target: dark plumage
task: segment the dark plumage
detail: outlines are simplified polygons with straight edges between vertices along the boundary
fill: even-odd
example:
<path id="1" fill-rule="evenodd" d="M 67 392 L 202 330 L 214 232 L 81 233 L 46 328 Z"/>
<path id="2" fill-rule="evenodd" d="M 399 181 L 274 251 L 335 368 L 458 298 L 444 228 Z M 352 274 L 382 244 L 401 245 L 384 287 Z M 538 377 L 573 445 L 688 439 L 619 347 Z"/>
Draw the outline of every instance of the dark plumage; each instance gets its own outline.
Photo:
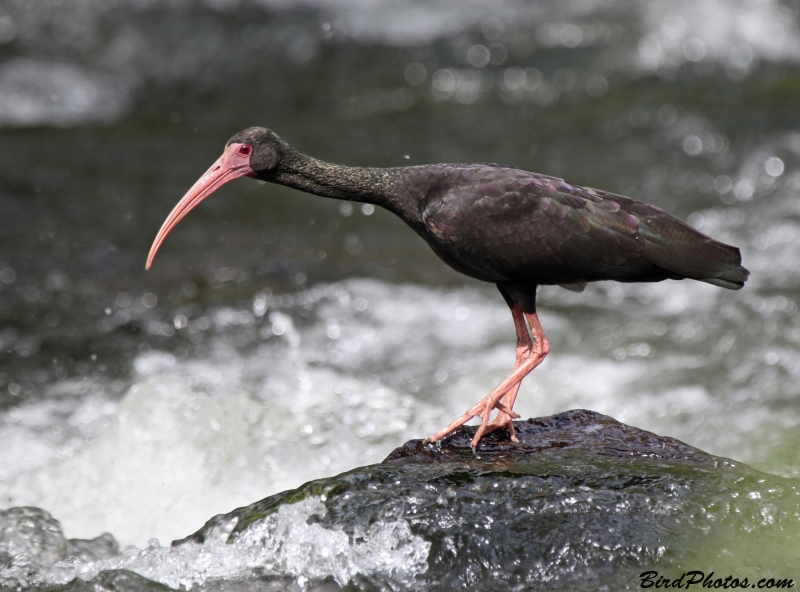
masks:
<path id="1" fill-rule="evenodd" d="M 729 289 L 741 289 L 748 276 L 737 248 L 715 241 L 660 209 L 637 200 L 565 182 L 557 178 L 495 164 L 446 164 L 383 169 L 348 167 L 321 162 L 295 150 L 266 128 L 250 128 L 235 135 L 228 143 L 224 154 L 175 207 L 157 236 L 148 259 L 148 268 L 163 239 L 184 215 L 224 183 L 240 176 L 250 176 L 322 196 L 380 205 L 396 214 L 422 237 L 445 263 L 470 277 L 497 284 L 512 311 L 517 331 L 517 362 L 511 375 L 496 389 L 447 428 L 429 439 L 434 442 L 474 416 L 481 416 L 484 421 L 473 442 L 476 446 L 483 433 L 506 426 L 515 440 L 512 409 L 521 379 L 545 358 L 550 349 L 536 315 L 535 299 L 537 286 L 555 284 L 580 292 L 590 281 L 654 282 L 666 279 L 694 279 Z M 498 417 L 489 424 L 489 414 L 498 407 Z"/>
<path id="2" fill-rule="evenodd" d="M 424 237 L 445 261 L 459 271 L 485 281 L 526 286 L 556 284 L 579 289 L 589 281 L 608 280 L 635 282 L 690 278 L 732 289 L 741 288 L 747 278 L 738 249 L 713 240 L 656 207 L 633 199 L 568 183 L 559 179 L 508 167 L 481 164 L 420 167 L 415 173 L 426 180 L 413 184 L 420 193 L 420 214 L 426 230 Z"/>

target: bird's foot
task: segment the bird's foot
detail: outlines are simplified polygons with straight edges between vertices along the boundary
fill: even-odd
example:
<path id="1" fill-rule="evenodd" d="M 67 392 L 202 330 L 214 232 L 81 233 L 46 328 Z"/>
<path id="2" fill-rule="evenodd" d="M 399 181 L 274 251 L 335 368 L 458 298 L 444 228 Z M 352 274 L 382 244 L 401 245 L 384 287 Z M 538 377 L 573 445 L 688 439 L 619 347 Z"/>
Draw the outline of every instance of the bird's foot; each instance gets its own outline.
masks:
<path id="1" fill-rule="evenodd" d="M 502 428 L 508 429 L 511 441 L 515 443 L 519 443 L 519 439 L 516 432 L 515 427 L 513 423 L 513 419 L 521 417 L 513 411 L 509 414 L 505 411 L 501 409 L 497 416 L 488 424 L 483 434 L 483 435 L 487 435 L 497 429 Z"/>
<path id="2" fill-rule="evenodd" d="M 518 355 L 517 364 L 512 372 L 501 384 L 474 406 L 443 430 L 426 439 L 424 443 L 432 443 L 441 439 L 474 417 L 479 416 L 483 419 L 472 441 L 472 447 L 476 448 L 481 438 L 489 427 L 489 421 L 492 411 L 496 408 L 501 412 L 493 422 L 490 431 L 506 425 L 509 429 L 513 439 L 516 435 L 511 420 L 521 417 L 511 410 L 521 381 L 526 376 L 537 366 L 541 363 L 549 351 L 549 344 L 542 331 L 535 313 L 529 316 L 535 340 L 532 351 L 525 351 L 523 355 Z M 500 402 L 508 394 L 507 405 Z"/>
<path id="3" fill-rule="evenodd" d="M 500 402 L 505 392 L 496 390 L 485 397 L 446 428 L 424 440 L 424 443 L 434 443 L 451 433 L 474 417 L 479 417 L 483 420 L 474 437 L 471 444 L 472 448 L 476 448 L 482 436 L 501 427 L 508 427 L 512 441 L 518 442 L 512 420 L 521 416 Z M 499 409 L 499 415 L 489 424 L 489 418 L 494 408 Z"/>

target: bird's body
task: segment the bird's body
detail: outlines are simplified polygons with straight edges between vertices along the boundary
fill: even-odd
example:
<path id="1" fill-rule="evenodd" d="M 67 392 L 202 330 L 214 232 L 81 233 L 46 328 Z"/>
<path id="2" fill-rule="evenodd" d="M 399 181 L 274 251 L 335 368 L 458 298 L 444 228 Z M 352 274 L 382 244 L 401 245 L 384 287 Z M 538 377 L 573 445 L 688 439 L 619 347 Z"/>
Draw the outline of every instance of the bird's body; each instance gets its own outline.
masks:
<path id="1" fill-rule="evenodd" d="M 497 164 L 447 164 L 379 169 L 348 167 L 321 162 L 296 151 L 265 128 L 250 128 L 231 138 L 223 156 L 189 192 L 166 220 L 151 250 L 148 266 L 170 229 L 198 203 L 231 178 L 248 175 L 326 197 L 376 204 L 396 214 L 429 244 L 435 253 L 453 269 L 476 279 L 497 284 L 510 307 L 517 331 L 517 362 L 511 375 L 493 392 L 431 440 L 439 439 L 472 417 L 482 415 L 483 423 L 474 440 L 475 446 L 485 431 L 506 426 L 514 437 L 512 408 L 521 379 L 543 360 L 550 349 L 537 317 L 535 301 L 537 286 L 557 284 L 579 292 L 591 281 L 653 282 L 668 279 L 694 279 L 731 289 L 741 288 L 748 277 L 737 248 L 715 241 L 656 207 L 637 200 L 565 182 L 556 178 Z M 489 425 L 489 414 L 497 407 L 500 415 Z M 534 337 L 531 341 L 526 320 Z"/>
<path id="2" fill-rule="evenodd" d="M 602 280 L 637 282 L 692 278 L 729 288 L 740 288 L 748 275 L 740 265 L 739 249 L 715 241 L 656 207 L 633 199 L 568 183 L 561 179 L 494 164 L 436 165 L 401 169 L 401 175 L 411 190 L 406 201 L 418 203 L 418 211 L 409 225 L 423 228 L 420 234 L 444 261 L 459 272 L 487 282 L 536 286 L 558 284 L 578 291 L 588 282 Z"/>

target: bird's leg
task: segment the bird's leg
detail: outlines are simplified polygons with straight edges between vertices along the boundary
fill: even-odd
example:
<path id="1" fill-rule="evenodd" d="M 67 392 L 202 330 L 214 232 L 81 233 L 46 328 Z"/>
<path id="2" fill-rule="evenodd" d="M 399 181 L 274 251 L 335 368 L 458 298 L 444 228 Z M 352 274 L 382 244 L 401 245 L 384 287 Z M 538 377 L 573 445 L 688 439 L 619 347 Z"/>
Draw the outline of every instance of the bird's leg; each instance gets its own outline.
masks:
<path id="1" fill-rule="evenodd" d="M 527 349 L 521 350 L 520 327 L 515 318 L 515 324 L 517 328 L 518 341 L 517 350 L 517 360 L 514 368 L 515 372 L 524 360 L 532 356 L 538 356 L 538 362 L 531 367 L 529 372 L 539 365 L 550 350 L 550 345 L 544 333 L 536 313 L 525 314 L 533 334 L 533 343 L 528 335 L 527 327 L 523 324 L 524 333 L 527 343 Z M 519 441 L 516 434 L 511 415 L 500 409 L 498 414 L 492 422 L 488 424 L 482 435 L 486 435 L 501 427 L 505 427 L 509 429 L 511 440 L 515 442 Z M 502 403 L 507 409 L 512 410 L 519 390 L 521 386 L 521 379 L 516 385 L 509 389 L 503 398 Z M 515 311 L 512 307 L 512 316 Z M 519 417 L 517 413 L 513 416 Z"/>
<path id="2" fill-rule="evenodd" d="M 435 442 L 453 431 L 474 417 L 481 416 L 483 421 L 472 441 L 472 446 L 475 448 L 488 427 L 489 416 L 494 408 L 499 408 L 501 413 L 507 414 L 509 420 L 520 416 L 511 410 L 509 406 L 499 402 L 505 394 L 509 394 L 507 402 L 513 405 L 521 380 L 543 361 L 550 350 L 550 345 L 544 334 L 536 313 L 527 313 L 523 314 L 518 305 L 509 303 L 517 327 L 518 345 L 522 344 L 522 348 L 518 348 L 517 364 L 511 374 L 492 392 L 443 430 L 426 439 L 426 442 Z M 525 325 L 525 318 L 530 323 L 533 341 L 525 356 L 525 344 L 530 342 Z M 505 425 L 504 422 L 496 424 L 492 429 Z"/>
<path id="3" fill-rule="evenodd" d="M 486 412 L 482 416 L 482 422 L 472 441 L 472 447 L 476 448 L 483 435 L 503 425 L 509 425 L 513 429 L 512 416 L 508 413 L 512 408 L 522 380 L 535 368 L 542 362 L 550 350 L 550 345 L 544 333 L 536 313 L 525 313 L 525 317 L 530 325 L 533 341 L 533 346 L 528 355 L 523 358 L 522 362 L 505 381 L 484 399 Z M 497 406 L 503 395 L 507 395 L 505 409 L 501 408 L 498 416 L 493 423 L 495 427 L 487 431 L 488 426 L 488 419 L 492 409 Z M 511 432 L 514 441 L 518 441 L 515 431 Z M 506 415 L 509 419 L 505 421 L 501 414 Z M 517 413 L 513 413 L 513 417 L 519 417 Z"/>
<path id="4" fill-rule="evenodd" d="M 516 302 L 501 289 L 502 294 L 510 309 L 515 325 L 517 337 L 516 359 L 512 373 L 517 370 L 532 349 L 532 344 L 522 309 Z M 426 442 L 435 442 L 476 416 L 488 419 L 494 406 L 485 409 L 488 400 L 487 396 L 443 430 L 426 439 Z M 511 414 L 499 411 L 509 417 L 510 429 L 514 429 L 510 421 Z M 512 430 L 512 439 L 516 441 L 516 434 Z M 518 385 L 515 387 L 511 386 L 512 390 L 519 389 Z"/>
<path id="5" fill-rule="evenodd" d="M 515 325 L 517 340 L 515 364 L 512 373 L 516 371 L 531 354 L 533 349 L 533 345 L 521 307 L 511 299 L 507 299 Z M 486 426 L 484 434 L 488 434 L 500 427 L 508 427 L 511 439 L 514 443 L 519 441 L 513 424 L 513 418 L 519 416 L 514 413 L 510 413 L 503 409 L 499 409 L 497 417 Z M 514 402 L 521 383 L 517 383 L 508 390 L 503 398 L 502 403 L 510 412 L 513 408 Z"/>

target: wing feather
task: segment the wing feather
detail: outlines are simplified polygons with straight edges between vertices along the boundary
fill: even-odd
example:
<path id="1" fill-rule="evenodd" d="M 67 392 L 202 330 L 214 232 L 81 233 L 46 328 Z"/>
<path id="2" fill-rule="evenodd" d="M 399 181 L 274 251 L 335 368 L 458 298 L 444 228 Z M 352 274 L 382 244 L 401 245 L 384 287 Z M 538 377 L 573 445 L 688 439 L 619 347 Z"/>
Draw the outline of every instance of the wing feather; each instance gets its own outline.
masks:
<path id="1" fill-rule="evenodd" d="M 516 169 L 473 165 L 463 167 L 461 183 L 449 183 L 441 193 L 432 192 L 423 213 L 426 226 L 436 244 L 461 267 L 488 281 L 507 281 L 531 284 L 558 284 L 581 286 L 587 281 L 610 279 L 625 281 L 656 281 L 668 278 L 693 278 L 730 288 L 741 288 L 749 273 L 742 267 L 738 249 L 715 241 L 656 207 L 633 199 L 567 183 L 562 180 Z"/>

